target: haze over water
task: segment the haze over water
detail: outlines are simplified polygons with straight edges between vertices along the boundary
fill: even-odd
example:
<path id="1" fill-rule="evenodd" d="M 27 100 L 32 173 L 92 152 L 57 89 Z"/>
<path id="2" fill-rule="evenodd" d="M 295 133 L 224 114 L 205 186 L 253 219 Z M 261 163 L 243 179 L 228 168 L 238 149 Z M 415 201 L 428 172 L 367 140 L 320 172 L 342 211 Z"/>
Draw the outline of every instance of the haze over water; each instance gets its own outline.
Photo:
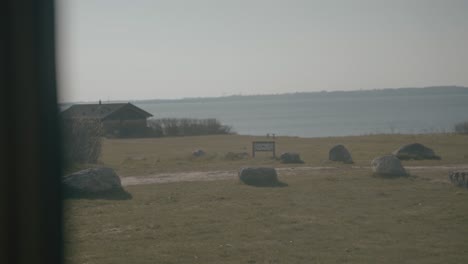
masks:
<path id="1" fill-rule="evenodd" d="M 427 89 L 404 89 L 372 91 L 313 93 L 303 93 L 279 95 L 245 96 L 237 96 L 214 98 L 206 98 L 165 101 L 138 101 L 133 103 L 153 114 L 155 118 L 217 118 L 224 124 L 232 126 L 235 132 L 240 134 L 257 135 L 270 134 L 307 137 L 316 137 L 361 135 L 381 133 L 403 133 L 408 134 L 447 132 L 453 131 L 454 124 L 464 121 L 468 121 L 468 88 L 431 88 Z"/>

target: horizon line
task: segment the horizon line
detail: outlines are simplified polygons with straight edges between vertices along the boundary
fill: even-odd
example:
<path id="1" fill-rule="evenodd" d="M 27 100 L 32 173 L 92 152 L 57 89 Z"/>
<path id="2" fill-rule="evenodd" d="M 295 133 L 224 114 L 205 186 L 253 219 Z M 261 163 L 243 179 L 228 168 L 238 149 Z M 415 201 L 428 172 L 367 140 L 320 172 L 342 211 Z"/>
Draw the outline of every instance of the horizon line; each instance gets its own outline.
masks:
<path id="1" fill-rule="evenodd" d="M 58 104 L 79 104 L 96 102 L 100 101 L 109 103 L 128 102 L 155 101 L 178 101 L 189 100 L 212 99 L 217 99 L 237 97 L 244 97 L 267 96 L 280 96 L 284 95 L 305 94 L 311 94 L 318 93 L 316 94 L 331 93 L 344 93 L 367 92 L 393 90 L 416 89 L 446 88 L 455 88 L 468 89 L 468 86 L 450 85 L 438 85 L 434 86 L 412 87 L 383 88 L 366 89 L 352 90 L 332 90 L 310 91 L 299 91 L 293 92 L 275 93 L 253 94 L 236 94 L 216 96 L 185 97 L 177 98 L 162 98 L 140 99 L 120 99 L 104 100 L 100 99 L 94 100 L 67 101 L 61 101 L 57 100 Z"/>

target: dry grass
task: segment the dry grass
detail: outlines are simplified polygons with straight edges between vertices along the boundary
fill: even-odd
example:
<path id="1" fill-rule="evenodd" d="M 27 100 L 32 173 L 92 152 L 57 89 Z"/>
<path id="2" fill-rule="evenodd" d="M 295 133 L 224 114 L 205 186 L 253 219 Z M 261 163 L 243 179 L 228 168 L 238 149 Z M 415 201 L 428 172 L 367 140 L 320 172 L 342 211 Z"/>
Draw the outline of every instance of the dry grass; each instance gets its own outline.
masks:
<path id="1" fill-rule="evenodd" d="M 269 165 L 277 167 L 288 166 L 270 158 L 271 154 L 267 153 L 259 153 L 255 159 L 239 160 L 226 159 L 226 153 L 231 152 L 246 152 L 251 153 L 251 142 L 255 140 L 265 140 L 265 137 L 257 137 L 233 135 L 139 139 L 107 139 L 103 141 L 103 151 L 100 162 L 116 169 L 120 175 L 125 176 L 145 175 L 163 172 L 189 171 L 230 170 L 246 165 Z M 436 154 L 442 157 L 441 161 L 432 160 L 426 161 L 404 161 L 405 165 L 429 165 L 468 164 L 468 139 L 467 135 L 445 134 L 435 134 L 433 135 L 379 135 L 344 137 L 313 138 L 280 137 L 276 138 L 278 155 L 282 152 L 298 152 L 305 163 L 297 166 L 351 166 L 327 161 L 329 148 L 337 144 L 343 144 L 349 149 L 355 162 L 355 166 L 369 166 L 371 160 L 377 156 L 390 153 L 402 145 L 416 142 L 421 143 L 435 150 Z M 207 153 L 206 157 L 197 158 L 191 157 L 191 152 L 197 149 L 204 149 Z"/>
<path id="2" fill-rule="evenodd" d="M 446 178 L 446 173 L 424 173 L 411 178 L 387 179 L 371 177 L 367 170 L 343 170 L 290 173 L 286 175 L 280 174 L 280 180 L 288 183 L 288 187 L 278 188 L 255 188 L 230 180 L 206 182 L 174 183 L 128 187 L 134 198 L 127 201 L 83 200 L 67 200 L 66 229 L 68 236 L 66 242 L 68 263 L 110 264 L 127 263 L 467 263 L 468 224 L 468 191 L 430 179 Z"/>
<path id="3" fill-rule="evenodd" d="M 133 200 L 67 200 L 65 221 L 66 239 L 66 258 L 69 263 L 101 263 L 307 263 L 468 263 L 468 202 L 468 191 L 446 183 L 448 170 L 429 170 L 411 171 L 412 176 L 407 178 L 385 179 L 372 177 L 369 169 L 349 169 L 349 165 L 338 165 L 326 161 L 329 147 L 341 143 L 349 148 L 357 165 L 369 166 L 370 160 L 376 156 L 388 153 L 406 143 L 419 142 L 432 148 L 442 157 L 442 161 L 408 161 L 406 165 L 431 165 L 468 164 L 468 137 L 459 135 L 431 135 L 417 136 L 395 135 L 309 139 L 281 137 L 277 139 L 279 152 L 286 151 L 299 152 L 306 163 L 298 166 L 328 165 L 341 167 L 333 170 L 281 170 L 278 178 L 289 186 L 280 188 L 257 188 L 241 184 L 236 179 L 204 182 L 184 182 L 150 185 L 130 186 L 126 188 L 133 196 Z M 192 171 L 237 169 L 243 165 L 271 165 L 279 167 L 284 165 L 265 156 L 250 160 L 226 160 L 224 153 L 249 151 L 251 141 L 263 139 L 244 136 L 205 136 L 180 138 L 104 140 L 101 162 L 116 168 L 121 175 L 142 175 L 167 171 Z M 203 148 L 209 155 L 200 159 L 189 157 L 192 150 Z"/>

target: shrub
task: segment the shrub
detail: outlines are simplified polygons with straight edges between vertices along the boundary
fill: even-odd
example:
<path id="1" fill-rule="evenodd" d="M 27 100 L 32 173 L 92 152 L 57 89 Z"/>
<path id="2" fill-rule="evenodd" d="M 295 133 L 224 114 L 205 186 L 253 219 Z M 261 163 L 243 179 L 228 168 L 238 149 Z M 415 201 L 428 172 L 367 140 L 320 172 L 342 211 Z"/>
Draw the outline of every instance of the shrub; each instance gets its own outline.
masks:
<path id="1" fill-rule="evenodd" d="M 103 131 L 101 123 L 93 120 L 84 120 L 74 119 L 72 120 L 63 120 L 62 127 L 64 158 L 65 166 L 69 167 L 75 164 L 92 163 L 97 163 L 101 150 L 101 138 Z"/>
<path id="2" fill-rule="evenodd" d="M 464 134 L 468 134 L 468 121 L 466 122 L 457 123 L 454 128 L 456 133 Z"/>
<path id="3" fill-rule="evenodd" d="M 216 119 L 200 119 L 178 118 L 167 118 L 163 119 L 152 119 L 148 120 L 148 124 L 150 128 L 152 128 L 154 134 L 160 136 L 184 136 L 205 135 L 228 134 L 232 133 L 231 131 L 231 127 L 223 125 Z"/>

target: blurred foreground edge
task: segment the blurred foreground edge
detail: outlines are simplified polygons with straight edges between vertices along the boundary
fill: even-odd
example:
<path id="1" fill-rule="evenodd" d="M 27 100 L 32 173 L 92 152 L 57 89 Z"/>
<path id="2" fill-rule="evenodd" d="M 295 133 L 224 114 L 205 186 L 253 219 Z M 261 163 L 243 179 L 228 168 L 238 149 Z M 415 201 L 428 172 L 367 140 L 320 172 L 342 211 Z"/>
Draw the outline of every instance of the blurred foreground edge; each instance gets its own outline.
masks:
<path id="1" fill-rule="evenodd" d="M 61 165 L 60 144 L 60 135 L 58 129 L 58 113 L 55 68 L 55 57 L 54 0 L 7 0 L 0 2 L 0 157 L 0 263 L 45 263 L 50 264 L 63 262 L 62 206 L 60 184 Z"/>

